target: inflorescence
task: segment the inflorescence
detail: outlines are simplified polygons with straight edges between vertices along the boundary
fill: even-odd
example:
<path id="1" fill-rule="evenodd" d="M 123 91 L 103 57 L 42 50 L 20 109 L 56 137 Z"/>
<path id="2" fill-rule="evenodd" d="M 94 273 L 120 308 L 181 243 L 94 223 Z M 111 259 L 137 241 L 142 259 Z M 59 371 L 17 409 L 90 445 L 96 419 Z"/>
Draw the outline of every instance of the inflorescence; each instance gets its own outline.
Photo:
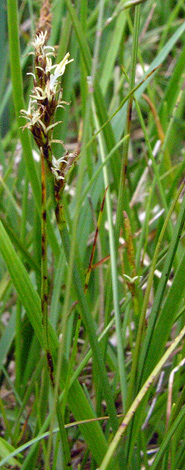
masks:
<path id="1" fill-rule="evenodd" d="M 66 102 L 62 101 L 62 90 L 59 82 L 61 77 L 64 73 L 67 64 L 73 61 L 73 59 L 69 60 L 70 53 L 66 54 L 62 61 L 58 64 L 52 65 L 52 57 L 55 57 L 55 48 L 46 45 L 47 36 L 47 32 L 43 33 L 42 31 L 37 34 L 32 44 L 35 51 L 30 53 L 34 55 L 34 73 L 30 73 L 33 77 L 34 87 L 30 97 L 28 110 L 21 110 L 22 114 L 28 122 L 23 128 L 27 128 L 31 130 L 35 141 L 40 151 L 42 151 L 49 168 L 53 174 L 55 179 L 59 181 L 64 179 L 64 174 L 67 163 L 65 156 L 56 161 L 55 157 L 52 155 L 51 146 L 52 142 L 53 128 L 62 121 L 54 122 L 53 123 L 56 110 L 59 107 L 63 107 Z"/>

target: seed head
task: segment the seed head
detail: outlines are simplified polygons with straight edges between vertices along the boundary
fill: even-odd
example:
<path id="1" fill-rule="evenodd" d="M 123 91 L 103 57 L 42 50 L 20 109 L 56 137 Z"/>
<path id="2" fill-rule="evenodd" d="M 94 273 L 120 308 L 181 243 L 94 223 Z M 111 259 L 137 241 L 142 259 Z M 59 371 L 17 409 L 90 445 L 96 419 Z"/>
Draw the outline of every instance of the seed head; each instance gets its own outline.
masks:
<path id="1" fill-rule="evenodd" d="M 34 56 L 35 56 L 33 77 L 34 87 L 30 96 L 29 106 L 27 111 L 23 110 L 21 112 L 27 120 L 27 124 L 22 129 L 26 127 L 30 129 L 39 148 L 43 145 L 46 146 L 46 141 L 52 138 L 51 133 L 54 126 L 58 124 L 58 122 L 53 125 L 53 121 L 56 109 L 64 103 L 62 100 L 62 91 L 59 84 L 60 78 L 65 72 L 66 65 L 72 61 L 68 59 L 70 55 L 68 52 L 59 64 L 52 64 L 52 58 L 55 54 L 54 48 L 50 46 L 46 46 L 47 32 L 40 31 L 40 32 L 36 34 L 35 38 L 32 44 L 34 48 Z"/>

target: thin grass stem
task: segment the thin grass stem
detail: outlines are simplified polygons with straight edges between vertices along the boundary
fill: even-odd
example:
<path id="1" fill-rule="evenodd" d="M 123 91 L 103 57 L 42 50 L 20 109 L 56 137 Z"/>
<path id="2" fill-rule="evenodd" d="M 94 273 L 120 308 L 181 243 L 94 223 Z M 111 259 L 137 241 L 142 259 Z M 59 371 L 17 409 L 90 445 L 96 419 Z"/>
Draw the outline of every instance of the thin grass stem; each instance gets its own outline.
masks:
<path id="1" fill-rule="evenodd" d="M 109 229 L 110 258 L 111 262 L 112 285 L 113 293 L 113 298 L 115 317 L 117 338 L 118 358 L 119 373 L 120 377 L 122 397 L 122 403 L 123 409 L 125 409 L 127 394 L 126 376 L 123 357 L 124 358 L 121 329 L 120 312 L 119 302 L 118 297 L 118 278 L 116 262 L 115 242 L 112 221 L 112 214 L 110 196 L 108 175 L 107 168 L 104 164 L 103 170 L 105 190 L 107 190 L 106 204 Z M 98 137 L 99 142 L 101 158 L 103 164 L 105 160 L 105 155 L 104 151 L 103 140 L 100 133 Z M 92 98 L 92 106 L 95 124 L 97 130 L 99 126 L 98 120 L 96 115 L 95 104 Z"/>

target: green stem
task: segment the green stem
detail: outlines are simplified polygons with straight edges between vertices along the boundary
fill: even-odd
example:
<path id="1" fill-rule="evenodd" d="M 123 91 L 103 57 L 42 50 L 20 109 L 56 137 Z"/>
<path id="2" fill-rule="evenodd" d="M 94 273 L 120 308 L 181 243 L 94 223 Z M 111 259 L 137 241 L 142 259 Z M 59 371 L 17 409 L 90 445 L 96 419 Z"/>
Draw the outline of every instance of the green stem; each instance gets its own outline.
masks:
<path id="1" fill-rule="evenodd" d="M 152 166 L 154 174 L 159 191 L 160 198 L 166 214 L 168 213 L 168 206 L 166 200 L 165 193 L 161 181 L 158 167 L 154 157 L 153 154 L 150 141 L 148 135 L 144 120 L 142 115 L 138 101 L 135 98 L 135 102 L 138 115 L 143 131 L 148 151 L 149 156 L 152 161 Z M 171 222 L 170 220 L 168 229 L 169 233 L 169 238 L 171 238 L 173 234 L 173 227 Z M 154 191 L 154 187 L 152 183 L 152 185 Z"/>
<path id="2" fill-rule="evenodd" d="M 122 218 L 122 212 L 124 208 L 124 198 L 126 198 L 125 186 L 128 157 L 128 152 L 130 139 L 128 138 L 125 142 L 123 150 L 122 166 L 121 171 L 119 190 L 118 197 L 118 202 L 116 223 L 115 232 L 116 247 L 118 247 L 120 231 L 121 224 Z M 136 65 L 138 46 L 139 33 L 140 13 L 140 4 L 135 8 L 134 25 L 134 31 L 132 53 L 131 64 L 132 64 L 130 84 L 130 92 L 134 88 L 135 82 L 135 77 Z M 133 101 L 133 92 L 129 98 L 127 110 L 127 117 L 125 131 L 125 135 L 130 135 L 131 125 L 131 121 Z"/>
<path id="3" fill-rule="evenodd" d="M 116 255 L 114 235 L 112 220 L 112 213 L 110 197 L 109 184 L 107 166 L 103 166 L 103 171 L 105 188 L 108 188 L 107 193 L 106 204 L 109 229 L 110 258 L 111 262 L 111 271 L 112 281 L 113 297 L 115 316 L 116 330 L 117 338 L 118 360 L 120 380 L 121 385 L 122 401 L 123 410 L 125 410 L 127 393 L 127 386 L 125 369 L 124 364 L 124 354 L 122 341 L 121 320 L 119 303 L 118 286 L 118 277 L 117 270 Z M 105 158 L 102 135 L 100 133 L 98 137 L 99 142 L 101 158 L 104 164 Z M 92 106 L 96 129 L 98 129 L 98 120 L 96 115 L 95 104 L 92 98 Z"/>
<path id="4" fill-rule="evenodd" d="M 20 392 L 21 380 L 21 373 L 22 375 L 21 366 L 21 353 L 22 349 L 21 332 L 22 334 L 21 327 L 21 310 L 22 306 L 20 300 L 17 301 L 16 318 L 16 326 L 15 345 L 16 367 L 16 387 L 19 392 Z M 23 198 L 23 208 L 21 216 L 21 241 L 23 245 L 25 244 L 26 222 L 27 207 L 28 199 L 28 177 L 26 172 L 25 181 L 24 191 Z"/>
<path id="5" fill-rule="evenodd" d="M 48 312 L 48 279 L 47 256 L 47 234 L 46 211 L 46 181 L 45 162 L 43 150 L 41 148 L 41 176 L 42 194 L 41 217 L 41 242 L 42 246 L 41 263 L 41 303 L 42 321 L 44 337 L 46 356 L 47 354 L 47 360 L 50 377 L 51 383 L 54 388 L 53 366 L 53 362 L 52 357 L 50 350 L 49 339 Z"/>
<path id="6" fill-rule="evenodd" d="M 42 195 L 41 220 L 41 243 L 42 247 L 41 264 L 41 301 L 42 321 L 44 333 L 45 342 L 45 346 L 46 352 L 49 348 L 49 344 L 48 323 L 48 282 L 47 259 L 47 244 L 46 221 L 46 184 L 45 165 L 43 152 L 41 149 L 41 173 Z"/>
<path id="7" fill-rule="evenodd" d="M 121 438 L 126 430 L 129 423 L 133 417 L 138 407 L 148 391 L 150 387 L 162 368 L 173 352 L 177 347 L 179 343 L 183 338 L 185 334 L 185 326 L 167 350 L 159 362 L 153 370 L 141 389 L 132 404 L 122 422 L 117 432 L 112 441 L 100 467 L 100 470 L 106 470 L 120 441 Z"/>
<path id="8" fill-rule="evenodd" d="M 175 206 L 184 186 L 184 183 L 182 183 L 173 202 L 164 222 L 162 229 L 160 233 L 159 237 L 153 257 L 149 275 L 141 312 L 139 322 L 139 326 L 137 336 L 136 343 L 134 351 L 131 372 L 131 377 L 129 385 L 128 394 L 128 398 L 127 409 L 132 401 L 133 397 L 133 393 L 135 385 L 137 366 L 138 368 L 138 361 L 139 351 L 141 346 L 141 342 L 143 333 L 143 329 L 145 318 L 147 308 L 149 300 L 149 297 L 153 281 L 154 272 L 155 270 L 159 252 L 164 234 L 166 230 L 171 216 L 174 210 Z M 166 280 L 167 283 L 167 277 Z"/>
<path id="9" fill-rule="evenodd" d="M 102 356 L 101 350 L 98 344 L 96 333 L 95 324 L 93 319 L 90 313 L 89 309 L 82 284 L 77 265 L 74 263 L 72 274 L 73 281 L 79 303 L 82 315 L 82 319 L 84 323 L 88 333 L 93 355 L 100 372 L 102 380 L 102 387 L 105 399 L 107 403 L 108 411 L 110 418 L 114 433 L 117 428 L 117 419 L 116 412 L 111 389 L 109 383 L 105 367 Z M 70 258 L 70 243 L 68 231 L 66 225 L 60 233 L 67 262 L 69 262 Z"/>

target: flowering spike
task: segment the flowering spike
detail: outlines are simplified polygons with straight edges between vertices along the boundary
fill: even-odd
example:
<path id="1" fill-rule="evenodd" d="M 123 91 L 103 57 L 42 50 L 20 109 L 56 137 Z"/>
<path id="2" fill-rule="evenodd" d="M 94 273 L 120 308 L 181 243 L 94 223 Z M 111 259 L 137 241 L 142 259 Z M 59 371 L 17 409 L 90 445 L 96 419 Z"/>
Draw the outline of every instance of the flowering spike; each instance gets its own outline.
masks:
<path id="1" fill-rule="evenodd" d="M 48 284 L 47 261 L 47 228 L 46 220 L 47 216 L 46 207 L 47 198 L 46 191 L 46 173 L 45 166 L 47 165 L 53 177 L 55 201 L 56 206 L 55 211 L 57 222 L 60 228 L 65 223 L 63 207 L 61 202 L 61 198 L 65 185 L 65 174 L 69 165 L 67 160 L 62 156 L 58 161 L 52 154 L 53 128 L 62 121 L 54 122 L 56 108 L 65 104 L 62 100 L 62 91 L 59 85 L 59 79 L 64 74 L 66 66 L 70 62 L 68 52 L 60 64 L 52 65 L 52 60 L 51 58 L 54 54 L 54 50 L 51 46 L 46 46 L 48 31 L 41 30 L 36 35 L 32 44 L 35 50 L 34 70 L 33 77 L 34 88 L 30 96 L 28 110 L 21 110 L 21 113 L 27 121 L 26 125 L 21 129 L 27 128 L 31 130 L 35 141 L 39 149 L 41 157 L 41 179 L 42 195 L 41 234 L 41 245 L 42 249 L 41 264 L 41 300 L 42 320 L 46 353 L 49 371 L 52 384 L 54 387 L 53 368 L 52 356 L 50 352 L 48 322 Z M 44 6 L 48 8 L 48 0 L 44 0 Z"/>
<path id="2" fill-rule="evenodd" d="M 54 172 L 50 167 L 55 168 L 52 164 L 52 159 L 51 148 L 53 128 L 62 121 L 53 122 L 57 107 L 63 107 L 63 104 L 67 104 L 62 99 L 62 91 L 59 85 L 60 77 L 64 74 L 66 65 L 72 61 L 69 59 L 70 55 L 68 52 L 59 64 L 52 64 L 52 58 L 54 55 L 54 48 L 50 46 L 46 46 L 47 36 L 47 31 L 42 30 L 37 33 L 32 43 L 35 50 L 34 53 L 35 58 L 34 65 L 34 73 L 30 73 L 33 77 L 34 87 L 30 97 L 29 105 L 27 111 L 21 109 L 21 113 L 27 121 L 25 125 L 22 129 L 26 128 L 30 129 L 32 133 L 39 150 L 43 149 L 44 158 L 45 158 L 53 175 L 58 177 L 58 173 Z"/>

